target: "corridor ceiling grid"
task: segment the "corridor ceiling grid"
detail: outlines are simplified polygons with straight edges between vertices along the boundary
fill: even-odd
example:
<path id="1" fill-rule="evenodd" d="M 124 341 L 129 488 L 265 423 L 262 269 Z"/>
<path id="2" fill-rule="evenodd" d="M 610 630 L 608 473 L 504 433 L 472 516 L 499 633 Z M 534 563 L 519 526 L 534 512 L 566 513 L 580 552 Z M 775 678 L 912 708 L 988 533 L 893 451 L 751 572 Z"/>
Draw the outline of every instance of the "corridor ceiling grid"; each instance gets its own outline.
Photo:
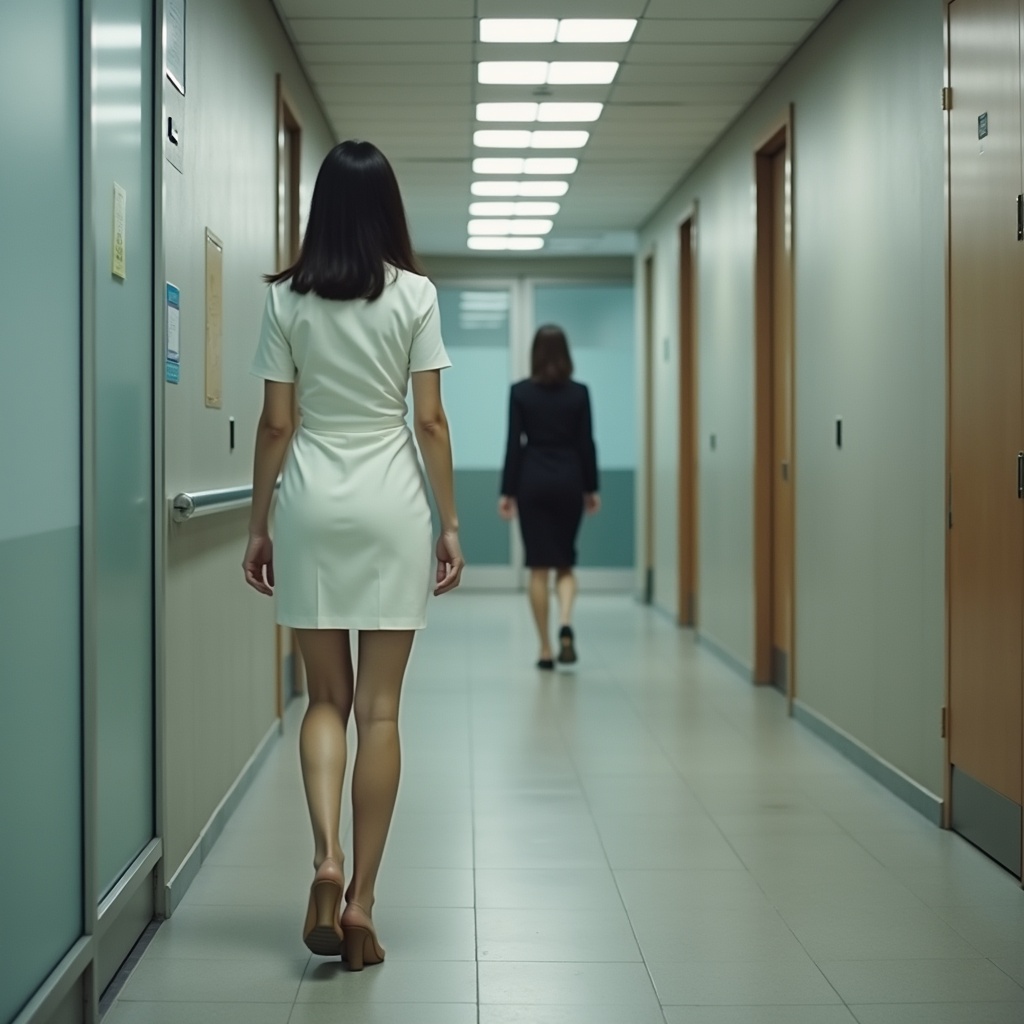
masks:
<path id="1" fill-rule="evenodd" d="M 836 0 L 274 0 L 338 138 L 363 138 L 378 144 L 394 165 L 402 187 L 417 249 L 431 255 L 466 255 L 471 188 L 475 157 L 572 156 L 580 159 L 550 230 L 538 255 L 633 253 L 636 231 L 835 4 Z M 481 43 L 480 22 L 484 18 L 638 19 L 628 43 Z M 611 84 L 534 86 L 479 84 L 477 64 L 493 61 L 613 61 L 621 63 Z M 601 117 L 594 123 L 537 125 L 476 121 L 478 102 L 603 102 Z M 528 151 L 475 148 L 474 131 L 505 128 L 586 129 L 591 135 L 583 149 Z"/>

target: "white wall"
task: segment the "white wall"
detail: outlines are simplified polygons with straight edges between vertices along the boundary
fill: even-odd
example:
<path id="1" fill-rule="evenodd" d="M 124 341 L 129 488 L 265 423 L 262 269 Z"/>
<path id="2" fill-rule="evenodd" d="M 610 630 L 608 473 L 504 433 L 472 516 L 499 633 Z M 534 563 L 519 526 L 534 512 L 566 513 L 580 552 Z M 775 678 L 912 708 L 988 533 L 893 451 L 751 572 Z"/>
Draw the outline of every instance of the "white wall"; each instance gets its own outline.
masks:
<path id="1" fill-rule="evenodd" d="M 794 103 L 795 185 L 796 672 L 799 699 L 934 793 L 942 791 L 943 754 L 938 725 L 944 697 L 944 465 L 945 415 L 943 123 L 939 100 L 943 77 L 943 4 L 935 0 L 844 0 L 641 232 L 636 279 L 642 281 L 644 255 L 655 251 L 656 449 L 656 602 L 676 613 L 676 439 L 678 435 L 678 224 L 695 200 L 699 203 L 697 275 L 699 357 L 700 631 L 745 666 L 753 663 L 754 150 L 789 103 Z M 844 418 L 844 448 L 834 446 L 835 417 Z"/>
<path id="2" fill-rule="evenodd" d="M 305 211 L 322 157 L 335 141 L 311 92 L 269 0 L 190 0 L 187 9 L 187 88 L 183 115 L 184 174 L 164 163 L 167 277 L 182 290 L 181 384 L 166 386 L 166 493 L 251 483 L 252 444 L 262 399 L 262 384 L 248 372 L 258 333 L 265 289 L 259 275 L 276 268 L 276 74 L 280 72 L 303 123 L 302 206 Z M 275 711 L 275 635 L 272 604 L 244 586 L 240 568 L 247 518 L 244 510 L 170 526 L 166 595 L 165 711 L 163 725 L 166 876 L 173 876 L 217 806 L 273 722 Z M 223 409 L 206 409 L 204 401 L 204 233 L 207 226 L 223 241 L 224 253 Z M 229 420 L 236 419 L 236 449 L 229 450 Z"/>

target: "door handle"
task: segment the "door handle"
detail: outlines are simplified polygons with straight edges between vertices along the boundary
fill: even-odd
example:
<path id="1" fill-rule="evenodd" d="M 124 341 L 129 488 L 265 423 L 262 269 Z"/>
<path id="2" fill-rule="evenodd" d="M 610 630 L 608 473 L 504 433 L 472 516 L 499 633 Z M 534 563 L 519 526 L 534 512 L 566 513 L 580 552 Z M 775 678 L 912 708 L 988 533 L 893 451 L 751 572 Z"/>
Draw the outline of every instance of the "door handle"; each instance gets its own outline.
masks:
<path id="1" fill-rule="evenodd" d="M 1024 498 L 1024 451 L 1018 452 L 1017 463 L 1017 483 L 1018 499 Z"/>
<path id="2" fill-rule="evenodd" d="M 787 483 L 789 479 L 789 462 L 784 460 L 781 464 L 781 470 L 782 480 Z M 1021 453 L 1023 459 L 1024 457 L 1024 453 Z"/>

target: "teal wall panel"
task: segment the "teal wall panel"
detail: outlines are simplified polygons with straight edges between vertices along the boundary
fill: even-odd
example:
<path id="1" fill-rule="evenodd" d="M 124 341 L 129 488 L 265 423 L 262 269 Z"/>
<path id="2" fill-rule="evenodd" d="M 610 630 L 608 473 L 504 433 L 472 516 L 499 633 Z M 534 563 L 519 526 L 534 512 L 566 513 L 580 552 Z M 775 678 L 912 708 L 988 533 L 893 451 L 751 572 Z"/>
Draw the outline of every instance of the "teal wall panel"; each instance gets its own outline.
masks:
<path id="1" fill-rule="evenodd" d="M 81 527 L 81 374 L 80 6 L 61 0 L 4 0 L 0 20 L 0 241 L 3 372 L 0 376 L 0 474 L 6 499 L 0 503 L 0 920 L 0 1020 L 11 1020 L 83 933 L 82 850 Z"/>

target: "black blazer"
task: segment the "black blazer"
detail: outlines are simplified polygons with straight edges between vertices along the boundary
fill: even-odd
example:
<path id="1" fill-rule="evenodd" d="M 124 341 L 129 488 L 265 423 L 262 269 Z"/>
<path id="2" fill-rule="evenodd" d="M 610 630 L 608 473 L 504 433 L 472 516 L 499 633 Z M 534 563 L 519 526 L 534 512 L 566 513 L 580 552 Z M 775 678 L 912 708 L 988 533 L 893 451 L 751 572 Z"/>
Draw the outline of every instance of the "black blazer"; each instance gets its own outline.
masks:
<path id="1" fill-rule="evenodd" d="M 572 380 L 557 385 L 540 385 L 527 378 L 512 386 L 509 407 L 509 427 L 506 455 L 501 486 L 501 495 L 515 496 L 522 481 L 525 460 L 532 449 L 570 459 L 578 464 L 582 477 L 584 494 L 596 492 L 599 486 L 596 450 L 593 438 L 591 408 L 588 388 L 584 385 Z"/>

